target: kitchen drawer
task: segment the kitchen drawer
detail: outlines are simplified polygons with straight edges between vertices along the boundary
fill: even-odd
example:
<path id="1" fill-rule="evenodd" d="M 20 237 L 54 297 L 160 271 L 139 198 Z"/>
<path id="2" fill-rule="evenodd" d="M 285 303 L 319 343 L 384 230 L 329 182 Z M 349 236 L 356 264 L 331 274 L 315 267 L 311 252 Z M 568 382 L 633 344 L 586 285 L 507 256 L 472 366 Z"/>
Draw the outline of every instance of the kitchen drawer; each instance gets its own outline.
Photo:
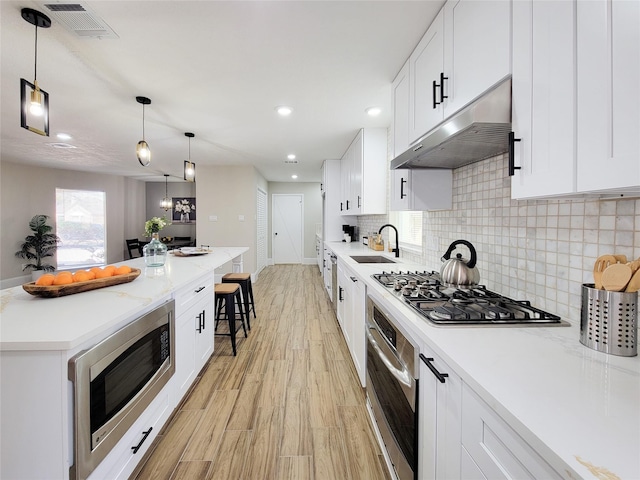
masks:
<path id="1" fill-rule="evenodd" d="M 188 310 L 198 302 L 210 301 L 213 302 L 214 291 L 213 288 L 213 276 L 208 274 L 195 281 L 186 286 L 176 291 L 175 296 L 175 316 L 177 318 Z"/>
<path id="2" fill-rule="evenodd" d="M 474 465 L 472 469 L 468 471 L 470 478 L 482 478 L 477 475 L 476 467 L 485 477 L 493 480 L 514 478 L 523 479 L 558 479 L 563 478 L 492 409 L 465 384 L 462 393 L 462 442 L 464 449 L 470 458 L 465 460 L 462 464 L 462 477 L 465 478 L 465 470 Z"/>

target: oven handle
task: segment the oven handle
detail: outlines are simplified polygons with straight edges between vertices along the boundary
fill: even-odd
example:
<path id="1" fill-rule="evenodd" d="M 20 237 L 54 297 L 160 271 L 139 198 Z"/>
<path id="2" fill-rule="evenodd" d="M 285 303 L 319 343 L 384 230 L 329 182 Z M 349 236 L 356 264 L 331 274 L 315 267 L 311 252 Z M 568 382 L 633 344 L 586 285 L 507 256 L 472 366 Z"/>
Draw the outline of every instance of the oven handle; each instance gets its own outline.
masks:
<path id="1" fill-rule="evenodd" d="M 368 324 L 367 335 L 368 340 L 380 359 L 384 364 L 392 375 L 401 383 L 410 388 L 412 387 L 412 378 L 410 373 L 402 361 L 387 343 L 375 327 Z M 375 333 L 381 340 L 380 342 L 376 341 L 372 333 Z M 386 352 L 382 352 L 384 348 Z M 389 355 L 385 354 L 387 351 Z"/>

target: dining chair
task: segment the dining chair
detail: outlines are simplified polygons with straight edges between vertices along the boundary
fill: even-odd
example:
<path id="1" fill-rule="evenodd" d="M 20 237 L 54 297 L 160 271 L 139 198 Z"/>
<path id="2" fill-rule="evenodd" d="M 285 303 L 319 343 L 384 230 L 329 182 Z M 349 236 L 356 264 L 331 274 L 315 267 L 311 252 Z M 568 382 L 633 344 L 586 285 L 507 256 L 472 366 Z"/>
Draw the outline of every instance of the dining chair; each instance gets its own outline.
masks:
<path id="1" fill-rule="evenodd" d="M 143 246 L 138 239 L 127 239 L 125 240 L 129 254 L 129 258 L 132 259 L 138 257 L 142 257 L 143 253 L 142 249 Z M 133 255 L 136 253 L 137 251 L 137 255 Z"/>

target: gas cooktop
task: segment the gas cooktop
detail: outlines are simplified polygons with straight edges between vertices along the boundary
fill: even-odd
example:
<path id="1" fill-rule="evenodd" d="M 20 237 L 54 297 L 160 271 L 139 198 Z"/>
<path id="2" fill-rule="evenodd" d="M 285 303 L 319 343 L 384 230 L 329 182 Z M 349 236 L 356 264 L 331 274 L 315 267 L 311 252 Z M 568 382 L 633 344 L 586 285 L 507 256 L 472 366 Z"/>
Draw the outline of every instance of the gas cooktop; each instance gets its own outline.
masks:
<path id="1" fill-rule="evenodd" d="M 383 272 L 371 276 L 428 320 L 439 325 L 497 325 L 520 324 L 536 324 L 542 326 L 556 326 L 568 324 L 559 317 L 536 308 L 527 301 L 517 301 L 488 290 L 485 286 L 453 287 L 441 284 L 439 272 Z"/>

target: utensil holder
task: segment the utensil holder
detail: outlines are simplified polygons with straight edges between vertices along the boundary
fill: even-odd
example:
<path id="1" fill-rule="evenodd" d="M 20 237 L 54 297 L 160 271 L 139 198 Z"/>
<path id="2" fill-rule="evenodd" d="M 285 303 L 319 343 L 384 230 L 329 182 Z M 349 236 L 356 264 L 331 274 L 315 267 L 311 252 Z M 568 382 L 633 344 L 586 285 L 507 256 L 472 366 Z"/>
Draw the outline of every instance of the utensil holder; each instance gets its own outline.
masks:
<path id="1" fill-rule="evenodd" d="M 630 293 L 610 291 L 595 289 L 593 284 L 582 284 L 582 300 L 580 334 L 580 343 L 599 352 L 620 356 L 637 356 L 638 305 L 638 294 L 634 292 Z"/>

